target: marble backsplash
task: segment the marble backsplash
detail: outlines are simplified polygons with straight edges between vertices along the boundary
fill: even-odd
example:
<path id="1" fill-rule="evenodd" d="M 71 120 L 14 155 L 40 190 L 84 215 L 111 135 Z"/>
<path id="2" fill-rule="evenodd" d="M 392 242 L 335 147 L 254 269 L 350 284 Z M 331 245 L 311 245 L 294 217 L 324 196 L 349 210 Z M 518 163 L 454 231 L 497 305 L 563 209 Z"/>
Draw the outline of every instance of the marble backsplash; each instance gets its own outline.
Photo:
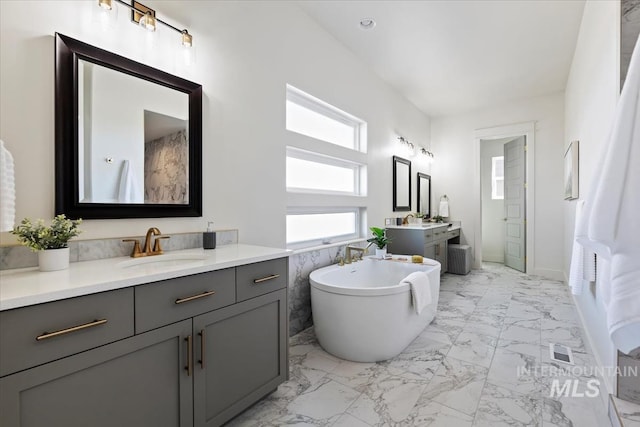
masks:
<path id="1" fill-rule="evenodd" d="M 142 246 L 145 236 L 127 236 L 116 238 L 73 241 L 69 242 L 70 254 L 70 262 L 87 261 L 108 258 L 127 256 L 131 254 L 133 246 L 133 242 L 122 242 L 123 239 L 137 238 Z M 33 267 L 38 265 L 37 254 L 22 245 L 0 247 L 0 270 L 4 270 L 18 268 Z M 202 248 L 202 232 L 191 233 L 167 234 L 172 238 L 162 241 L 163 250 L 167 251 L 197 248 Z M 217 245 L 238 244 L 238 230 L 222 230 L 216 231 Z"/>

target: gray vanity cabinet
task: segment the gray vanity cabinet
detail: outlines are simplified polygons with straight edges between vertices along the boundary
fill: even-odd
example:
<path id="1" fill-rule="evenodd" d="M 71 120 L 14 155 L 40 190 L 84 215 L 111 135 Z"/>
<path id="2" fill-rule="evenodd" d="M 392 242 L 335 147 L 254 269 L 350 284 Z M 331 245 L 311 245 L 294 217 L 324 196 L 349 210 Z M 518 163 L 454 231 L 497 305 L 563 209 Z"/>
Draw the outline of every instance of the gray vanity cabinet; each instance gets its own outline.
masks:
<path id="1" fill-rule="evenodd" d="M 147 427 L 174 426 L 185 427 L 193 425 L 192 395 L 192 381 L 185 368 L 188 364 L 186 338 L 191 334 L 192 324 L 190 320 L 174 324 L 83 352 L 7 376 L 0 379 L 0 425 L 8 427 L 60 427 L 81 426 L 102 427 L 125 426 Z"/>
<path id="2" fill-rule="evenodd" d="M 194 318 L 195 355 L 194 394 L 194 426 L 199 427 L 221 425 L 264 396 L 276 389 L 278 385 L 286 380 L 287 372 L 287 363 L 286 288 L 276 291 L 215 311 Z"/>
<path id="3" fill-rule="evenodd" d="M 433 227 L 425 229 L 417 228 L 387 228 L 386 233 L 390 240 L 388 247 L 388 252 L 393 254 L 414 255 L 420 255 L 440 262 L 441 266 L 441 273 L 447 272 L 448 266 L 448 241 L 454 239 L 458 239 L 460 234 L 460 229 L 449 230 L 445 224 L 439 227 Z"/>
<path id="4" fill-rule="evenodd" d="M 96 294 L 0 312 L 0 388 L 0 427 L 67 427 L 76 426 L 99 427 L 127 426 L 144 427 L 209 427 L 222 425 L 272 391 L 288 377 L 287 257 L 187 276 Z"/>

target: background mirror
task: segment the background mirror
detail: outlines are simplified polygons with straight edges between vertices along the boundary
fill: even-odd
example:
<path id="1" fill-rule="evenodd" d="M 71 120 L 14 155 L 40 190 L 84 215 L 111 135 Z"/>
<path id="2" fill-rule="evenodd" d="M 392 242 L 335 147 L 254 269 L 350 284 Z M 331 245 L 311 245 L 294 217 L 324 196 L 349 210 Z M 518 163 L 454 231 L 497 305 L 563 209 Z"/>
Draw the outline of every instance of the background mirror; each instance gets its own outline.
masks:
<path id="1" fill-rule="evenodd" d="M 201 152 L 202 118 L 202 89 L 200 85 L 56 33 L 56 214 L 63 213 L 72 218 L 104 218 L 202 216 Z"/>
<path id="2" fill-rule="evenodd" d="M 83 60 L 78 60 L 78 80 L 79 132 L 78 151 L 80 155 L 78 200 L 82 203 L 125 203 L 188 204 L 189 197 L 187 185 L 188 161 L 188 94 Z"/>
<path id="3" fill-rule="evenodd" d="M 395 156 L 393 156 L 393 211 L 411 211 L 411 202 L 410 198 L 411 192 L 411 161 Z"/>
<path id="4" fill-rule="evenodd" d="M 423 213 L 425 218 L 430 218 L 431 206 L 431 179 L 430 175 L 418 172 L 417 175 L 417 202 L 418 204 L 417 209 L 419 213 Z"/>

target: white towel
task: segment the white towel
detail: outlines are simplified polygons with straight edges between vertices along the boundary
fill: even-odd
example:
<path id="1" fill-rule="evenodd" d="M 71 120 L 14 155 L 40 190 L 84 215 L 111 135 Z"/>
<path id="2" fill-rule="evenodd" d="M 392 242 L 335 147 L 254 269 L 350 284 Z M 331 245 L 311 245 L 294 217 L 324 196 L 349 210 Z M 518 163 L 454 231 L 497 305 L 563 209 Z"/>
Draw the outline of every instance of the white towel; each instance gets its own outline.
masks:
<path id="1" fill-rule="evenodd" d="M 569 280 L 569 284 L 572 294 L 577 295 L 581 295 L 584 283 L 584 270 L 585 252 L 583 246 L 576 239 L 579 229 L 579 224 L 584 204 L 583 199 L 576 202 L 575 217 L 575 221 L 574 238 L 570 268 Z"/>
<path id="2" fill-rule="evenodd" d="M 443 217 L 449 217 L 449 204 L 448 200 L 444 199 L 441 199 L 439 205 L 439 215 Z"/>
<path id="3" fill-rule="evenodd" d="M 6 149 L 2 140 L 0 140 L 0 231 L 9 231 L 13 229 L 15 220 L 15 180 L 14 161 L 10 152 Z"/>
<path id="4" fill-rule="evenodd" d="M 595 252 L 589 249 L 585 248 L 583 252 L 584 252 L 583 270 L 583 279 L 587 282 L 595 282 L 597 277 L 597 258 Z"/>
<path id="5" fill-rule="evenodd" d="M 615 346 L 623 352 L 627 353 L 640 346 L 640 221 L 638 217 L 640 204 L 640 43 L 637 42 L 632 56 L 626 81 L 617 106 L 609 140 L 603 145 L 604 155 L 597 157 L 603 160 L 597 174 L 593 178 L 593 184 L 585 204 L 579 227 L 578 241 L 597 253 L 602 268 L 599 274 L 599 283 L 606 311 L 608 331 Z"/>
<path id="6" fill-rule="evenodd" d="M 423 309 L 431 303 L 431 290 L 429 276 L 424 272 L 418 271 L 410 274 L 401 281 L 401 283 L 409 283 L 414 307 L 416 314 L 420 314 Z"/>
<path id="7" fill-rule="evenodd" d="M 142 194 L 139 189 L 135 173 L 128 160 L 124 160 L 121 173 L 118 195 L 118 201 L 122 203 L 143 203 Z"/>

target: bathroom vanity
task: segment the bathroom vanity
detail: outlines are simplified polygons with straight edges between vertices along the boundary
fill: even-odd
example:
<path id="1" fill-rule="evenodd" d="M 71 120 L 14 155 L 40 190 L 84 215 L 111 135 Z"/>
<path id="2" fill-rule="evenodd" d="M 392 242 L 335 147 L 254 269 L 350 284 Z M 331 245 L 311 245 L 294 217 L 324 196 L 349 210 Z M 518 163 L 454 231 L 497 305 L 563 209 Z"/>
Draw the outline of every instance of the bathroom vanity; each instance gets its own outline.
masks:
<path id="1" fill-rule="evenodd" d="M 73 263 L 68 270 L 46 273 L 25 269 L 4 271 L 0 277 L 0 408 L 3 426 L 150 426 L 219 426 L 277 388 L 288 376 L 287 251 L 246 245 L 228 245 L 209 252 L 201 250 L 176 251 L 180 257 L 155 256 L 137 261 L 119 258 Z"/>
<path id="2" fill-rule="evenodd" d="M 389 253 L 409 255 L 420 255 L 440 262 L 441 266 L 441 274 L 447 271 L 448 243 L 459 243 L 460 229 L 460 225 L 450 226 L 447 224 L 437 224 L 427 224 L 396 226 L 391 226 L 386 228 L 386 235 L 390 238 L 390 242 L 387 247 Z"/>

